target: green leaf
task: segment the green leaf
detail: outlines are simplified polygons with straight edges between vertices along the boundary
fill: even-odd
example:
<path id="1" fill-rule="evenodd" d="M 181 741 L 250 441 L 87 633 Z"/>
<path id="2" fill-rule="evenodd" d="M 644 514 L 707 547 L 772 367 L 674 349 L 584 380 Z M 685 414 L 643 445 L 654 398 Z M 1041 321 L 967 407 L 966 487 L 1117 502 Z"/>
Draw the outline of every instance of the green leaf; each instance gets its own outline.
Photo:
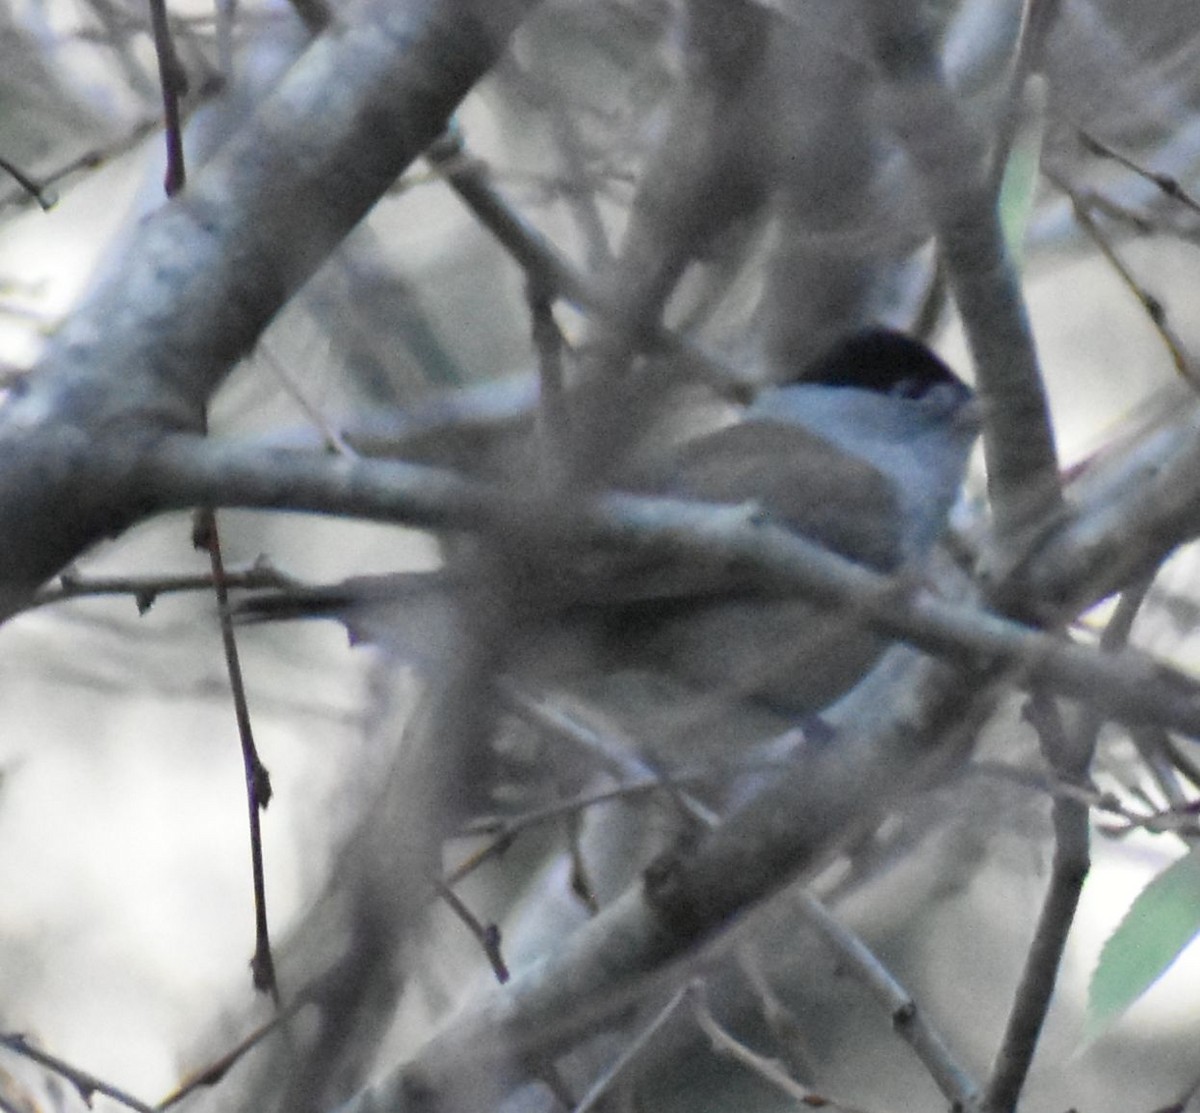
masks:
<path id="1" fill-rule="evenodd" d="M 1045 80 L 1039 75 L 1032 75 L 1022 93 L 1021 120 L 1005 165 L 1001 182 L 999 198 L 1000 213 L 1006 244 L 1017 267 L 1021 266 L 1025 236 L 1031 217 L 1039 177 L 1041 156 L 1047 116 L 1046 105 L 1048 95 Z"/>
<path id="2" fill-rule="evenodd" d="M 1137 897 L 1121 922 L 1105 943 L 1090 985 L 1084 1039 L 1091 1041 L 1111 1024 L 1156 982 L 1200 931 L 1200 849 L 1193 849 L 1154 878 Z"/>

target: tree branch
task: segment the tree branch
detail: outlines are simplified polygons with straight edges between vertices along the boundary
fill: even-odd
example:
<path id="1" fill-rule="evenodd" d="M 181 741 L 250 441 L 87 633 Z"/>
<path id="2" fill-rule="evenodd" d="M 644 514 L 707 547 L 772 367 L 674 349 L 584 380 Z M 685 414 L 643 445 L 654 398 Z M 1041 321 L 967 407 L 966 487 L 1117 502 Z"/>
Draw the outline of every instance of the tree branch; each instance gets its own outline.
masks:
<path id="1" fill-rule="evenodd" d="M 1175 548 L 1200 534 L 1200 490 L 1195 479 L 1200 473 L 1200 411 L 1191 396 L 1178 400 L 1166 423 L 1141 435 L 1137 442 L 1115 459 L 1098 461 L 1081 475 L 1064 518 L 1029 558 L 1021 573 L 1026 593 L 1036 605 L 1077 610 L 1110 595 L 1156 567 Z"/>
<path id="2" fill-rule="evenodd" d="M 387 0 L 363 0 L 312 46 L 253 117 L 181 194 L 148 219 L 120 265 L 54 340 L 40 366 L 12 390 L 0 413 L 0 532 L 6 539 L 0 558 L 0 615 L 10 613 L 42 582 L 91 543 L 134 522 L 141 504 L 113 498 L 130 451 L 174 429 L 198 429 L 206 401 L 235 363 L 253 347 L 265 325 L 395 179 L 443 129 L 456 104 L 489 69 L 532 0 L 426 0 L 398 5 Z"/>
<path id="3" fill-rule="evenodd" d="M 1007 669 L 1014 684 L 1033 683 L 1079 699 L 1115 717 L 1134 722 L 1157 722 L 1200 737 L 1200 686 L 1135 650 L 1106 655 L 1001 617 L 922 592 L 833 554 L 785 529 L 756 519 L 751 510 L 611 493 L 560 511 L 561 521 L 551 525 L 555 511 L 541 499 L 520 498 L 502 487 L 475 482 L 444 470 L 392 461 L 352 460 L 175 437 L 144 455 L 132 485 L 165 510 L 197 505 L 290 509 L 349 515 L 442 530 L 478 530 L 535 541 L 552 531 L 587 544 L 653 553 L 682 560 L 695 559 L 757 573 L 763 586 L 792 588 L 822 604 L 845 607 L 882 632 L 980 671 Z"/>
<path id="4" fill-rule="evenodd" d="M 1029 530 L 1055 512 L 1059 502 L 1057 466 L 1048 409 L 1033 340 L 1017 274 L 1006 249 L 984 143 L 968 125 L 943 78 L 932 26 L 918 4 L 863 0 L 878 62 L 890 87 L 881 102 L 922 182 L 923 192 L 975 364 L 985 423 L 984 436 L 990 494 L 1002 572 Z"/>
<path id="5" fill-rule="evenodd" d="M 516 975 L 503 992 L 486 994 L 406 1063 L 346 1104 L 340 1113 L 411 1109 L 472 1107 L 472 1096 L 496 1087 L 515 1065 L 550 1056 L 616 1019 L 630 1002 L 688 976 L 681 959 L 717 937 L 735 918 L 805 869 L 818 863 L 832 840 L 845 838 L 868 824 L 967 743 L 991 705 L 942 666 L 901 655 L 879 669 L 831 715 L 848 729 L 837 746 L 816 746 L 690 852 L 670 856 L 653 865 L 645 877 L 543 959 Z"/>

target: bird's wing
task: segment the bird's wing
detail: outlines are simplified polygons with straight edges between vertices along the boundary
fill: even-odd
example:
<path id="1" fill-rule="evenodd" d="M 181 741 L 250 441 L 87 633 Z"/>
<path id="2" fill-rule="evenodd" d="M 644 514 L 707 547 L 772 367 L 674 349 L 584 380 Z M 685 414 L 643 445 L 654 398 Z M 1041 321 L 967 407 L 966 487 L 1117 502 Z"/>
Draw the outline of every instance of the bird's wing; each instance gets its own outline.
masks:
<path id="1" fill-rule="evenodd" d="M 898 494 L 889 480 L 871 465 L 848 455 L 814 433 L 795 425 L 759 419 L 728 426 L 686 442 L 665 459 L 624 481 L 630 491 L 733 504 L 752 503 L 768 519 L 855 560 L 885 571 L 899 565 L 902 553 L 902 535 Z"/>

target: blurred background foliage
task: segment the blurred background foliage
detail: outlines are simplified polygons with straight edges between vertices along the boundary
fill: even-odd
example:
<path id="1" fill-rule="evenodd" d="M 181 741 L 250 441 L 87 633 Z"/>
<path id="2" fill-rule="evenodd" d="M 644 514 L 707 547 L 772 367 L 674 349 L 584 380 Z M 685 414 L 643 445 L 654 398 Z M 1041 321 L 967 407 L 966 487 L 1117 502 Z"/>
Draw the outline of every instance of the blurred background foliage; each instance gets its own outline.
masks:
<path id="1" fill-rule="evenodd" d="M 144 1096 L 166 1092 L 220 1043 L 215 1011 L 246 1009 L 252 927 L 239 760 L 211 599 L 165 596 L 140 618 L 131 599 L 86 599 L 30 612 L 0 630 L 0 1028 L 26 1030 L 59 1054 Z M 719 142 L 764 176 L 719 198 L 674 197 L 678 205 L 735 209 L 672 296 L 665 316 L 712 354 L 764 379 L 864 318 L 926 323 L 956 367 L 968 365 L 951 308 L 937 284 L 916 185 L 880 126 L 851 4 L 766 0 L 762 4 L 694 5 L 693 18 L 733 21 L 711 33 L 736 54 L 738 33 L 766 26 L 765 72 L 714 139 L 695 100 L 697 143 Z M 1057 181 L 1085 200 L 1139 283 L 1155 296 L 1183 353 L 1199 352 L 1197 212 L 1081 138 L 1081 133 L 1188 188 L 1200 169 L 1200 17 L 1188 1 L 1065 0 L 1045 44 L 1043 176 L 1026 230 L 1024 279 L 1065 460 L 1091 452 L 1177 372 L 1149 316 L 1084 233 Z M 313 413 L 337 427 L 532 368 L 523 273 L 427 165 L 406 175 L 275 322 L 212 407 L 214 432 L 269 433 L 286 443 L 314 441 Z M 0 7 L 0 158 L 44 186 L 42 201 L 0 174 L 0 369 L 10 384 L 35 362 L 41 342 L 121 253 L 142 214 L 162 203 L 161 98 L 146 8 L 133 0 L 23 0 Z M 457 125 L 505 198 L 587 274 L 611 269 L 638 184 L 678 117 L 680 90 L 710 88 L 696 74 L 684 3 L 665 0 L 547 0 L 521 31 L 507 59 L 464 104 Z M 852 886 L 837 909 L 916 990 L 974 1067 L 986 1068 L 1030 932 L 1047 862 L 1046 797 L 1024 785 L 974 775 L 915 803 L 865 885 Z M 259 742 L 276 785 L 265 833 L 272 921 L 282 936 L 320 889 L 340 835 L 351 827 L 359 789 L 382 767 L 368 728 L 382 707 L 407 706 L 416 682 L 348 647 L 337 627 L 258 628 L 243 637 Z M 1140 886 L 1184 848 L 1174 836 L 1144 834 L 1102 841 L 1029 1099 L 1029 1108 L 1153 1109 L 1196 1075 L 1195 956 L 1187 956 L 1129 1017 L 1076 1058 L 1086 982 L 1101 943 Z M 280 2 L 194 3 L 170 5 L 177 50 L 189 76 L 187 143 L 193 171 L 252 111 L 308 40 L 292 8 Z M 825 1085 L 869 1108 L 920 1109 L 939 1099 L 879 1016 L 799 940 L 771 955 L 772 979 L 805 992 L 790 994 Z M 241 565 L 262 554 L 306 580 L 437 563 L 433 541 L 409 531 L 281 516 L 223 514 L 227 559 Z M 1022 8 L 1010 0 L 934 4 L 948 72 L 964 110 L 986 136 L 997 129 Z M 1194 668 L 1195 553 L 1182 551 L 1163 572 L 1135 634 L 1138 643 Z M 180 517 L 153 522 L 88 556 L 86 574 L 151 575 L 204 569 Z M 458 969 L 485 965 L 465 933 L 443 912 L 442 945 L 409 1018 L 430 1015 L 461 992 Z M 690 1048 L 664 1077 L 679 1108 L 721 1108 L 729 1078 Z M 1127 738 L 1108 733 L 1097 780 L 1128 798 L 1158 799 Z M 1015 707 L 992 727 L 980 755 L 1010 761 L 1034 747 Z M 76 1096 L 6 1056 L 2 1064 L 44 1108 L 76 1108 Z M 507 873 L 468 886 L 479 907 L 504 912 Z M 570 341 L 587 336 L 583 316 L 564 308 L 559 317 Z M 791 930 L 786 905 L 768 913 L 779 940 Z M 529 863 L 557 844 L 550 838 L 527 848 Z M 737 1109 L 767 1098 L 738 1091 Z"/>

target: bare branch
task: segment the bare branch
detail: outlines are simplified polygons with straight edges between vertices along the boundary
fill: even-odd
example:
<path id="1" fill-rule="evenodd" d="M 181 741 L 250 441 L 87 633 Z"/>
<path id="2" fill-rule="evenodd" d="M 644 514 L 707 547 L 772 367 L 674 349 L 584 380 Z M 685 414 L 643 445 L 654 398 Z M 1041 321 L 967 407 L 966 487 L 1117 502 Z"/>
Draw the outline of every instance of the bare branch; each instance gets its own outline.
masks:
<path id="1" fill-rule="evenodd" d="M 964 119 L 943 78 L 928 17 L 918 4 L 863 0 L 878 60 L 890 87 L 885 105 L 893 126 L 922 181 L 926 207 L 937 232 L 938 243 L 973 356 L 983 408 L 990 499 L 995 517 L 1000 569 L 1021 549 L 1029 527 L 1052 517 L 1060 499 L 1054 443 L 1039 366 L 1018 277 L 1006 250 L 984 144 Z"/>
<path id="2" fill-rule="evenodd" d="M 0 613 L 10 613 L 34 588 L 91 542 L 125 527 L 139 516 L 136 500 L 113 502 L 113 486 L 130 449 L 175 428 L 199 429 L 206 400 L 237 360 L 252 348 L 265 324 L 402 171 L 444 127 L 456 104 L 489 68 L 532 0 L 430 0 L 398 6 L 385 0 L 367 0 L 346 14 L 338 30 L 315 43 L 251 120 L 194 179 L 187 190 L 149 218 L 120 266 L 56 337 L 40 367 L 15 386 L 0 413 L 0 530 L 8 539 L 0 559 Z"/>
<path id="3" fill-rule="evenodd" d="M 925 1065 L 938 1087 L 954 1108 L 971 1109 L 977 1101 L 980 1093 L 978 1086 L 955 1059 L 943 1038 L 930 1024 L 911 995 L 901 986 L 862 940 L 842 926 L 817 899 L 807 892 L 802 892 L 799 899 L 806 920 L 835 952 L 840 963 L 870 991 L 880 1005 L 887 1009 L 895 1030 L 913 1049 Z"/>
<path id="4" fill-rule="evenodd" d="M 862 1113 L 826 1096 L 815 1094 L 794 1080 L 779 1062 L 764 1057 L 733 1037 L 714 1017 L 708 1003 L 702 982 L 694 982 L 688 988 L 694 1016 L 698 1025 L 708 1038 L 714 1053 L 725 1056 L 755 1074 L 802 1106 L 832 1110 L 836 1113 Z"/>
<path id="5" fill-rule="evenodd" d="M 969 739 L 989 704 L 970 700 L 964 688 L 939 666 L 899 659 L 874 674 L 874 684 L 849 696 L 841 721 L 857 724 L 835 747 L 815 747 L 805 760 L 792 763 L 763 792 L 686 855 L 671 856 L 538 963 L 515 975 L 504 993 L 483 996 L 412 1059 L 346 1105 L 345 1113 L 385 1108 L 397 1113 L 413 1108 L 413 1098 L 436 1095 L 446 1099 L 469 1092 L 502 1068 L 555 1053 L 619 1015 L 629 1003 L 688 973 L 678 961 L 731 924 L 734 918 L 808 867 L 814 867 L 832 839 L 843 839 L 877 818 L 901 793 L 921 781 Z"/>
<path id="6" fill-rule="evenodd" d="M 1038 607 L 1061 608 L 1074 612 L 1142 578 L 1171 551 L 1200 533 L 1200 494 L 1195 481 L 1200 468 L 1200 410 L 1191 399 L 1176 399 L 1168 419 L 1158 428 L 1146 430 L 1135 445 L 1114 457 L 1100 460 L 1085 470 L 1073 486 L 1073 497 L 1065 515 L 1028 560 L 1022 575 L 1025 590 Z"/>
<path id="7" fill-rule="evenodd" d="M 1033 683 L 1079 698 L 1117 718 L 1161 723 L 1200 736 L 1200 688 L 1182 675 L 1133 650 L 1106 655 L 1004 618 L 930 595 L 833 554 L 783 528 L 759 521 L 745 510 L 610 493 L 562 512 L 562 529 L 581 542 L 707 561 L 757 571 L 764 585 L 790 586 L 821 604 L 843 606 L 883 632 L 976 669 L 1006 668 L 1013 684 Z M 344 514 L 445 530 L 477 530 L 511 536 L 525 530 L 532 540 L 543 536 L 554 511 L 541 500 L 523 500 L 496 486 L 473 482 L 447 471 L 390 461 L 348 460 L 173 437 L 142 458 L 136 483 L 165 509 L 194 505 L 253 506 Z"/>
<path id="8" fill-rule="evenodd" d="M 40 1050 L 29 1043 L 23 1035 L 15 1033 L 0 1033 L 0 1045 L 58 1074 L 72 1085 L 83 1101 L 90 1107 L 94 1094 L 102 1094 L 139 1113 L 154 1113 L 154 1108 L 120 1089 L 56 1056 Z"/>
<path id="9" fill-rule="evenodd" d="M 456 129 L 439 138 L 425 154 L 432 166 L 443 176 L 455 193 L 519 264 L 541 296 L 563 298 L 593 314 L 601 325 L 621 331 L 626 340 L 677 359 L 693 376 L 730 396 L 745 396 L 748 385 L 744 378 L 657 322 L 655 318 L 635 319 L 620 298 L 574 266 L 503 197 L 492 182 L 485 164 L 467 152 L 462 134 Z"/>
<path id="10" fill-rule="evenodd" d="M 261 830 L 261 814 L 268 807 L 272 794 L 269 772 L 260 757 L 255 741 L 238 646 L 229 605 L 229 596 L 216 513 L 210 509 L 199 510 L 194 521 L 193 538 L 195 546 L 208 551 L 223 649 L 243 761 L 244 785 L 246 791 L 251 858 L 251 870 L 255 915 L 255 949 L 251 962 L 252 980 L 256 990 L 269 993 L 277 1009 L 281 1008 L 282 999 L 276 975 L 270 939 Z"/>
<path id="11" fill-rule="evenodd" d="M 663 1007 L 629 1044 L 617 1059 L 592 1086 L 571 1113 L 585 1113 L 596 1108 L 620 1076 L 647 1047 L 662 1028 L 677 1011 L 684 1000 L 689 988 L 685 987 L 674 993 Z"/>
<path id="12" fill-rule="evenodd" d="M 1069 198 L 1076 221 L 1100 251 L 1121 282 L 1138 301 L 1167 350 L 1179 374 L 1190 382 L 1194 389 L 1200 384 L 1183 342 L 1171 326 L 1165 304 L 1141 284 L 1130 269 L 1121 259 L 1110 240 L 1093 217 L 1089 199 L 1083 196 L 1059 175 L 1045 169 L 1044 176 Z"/>

